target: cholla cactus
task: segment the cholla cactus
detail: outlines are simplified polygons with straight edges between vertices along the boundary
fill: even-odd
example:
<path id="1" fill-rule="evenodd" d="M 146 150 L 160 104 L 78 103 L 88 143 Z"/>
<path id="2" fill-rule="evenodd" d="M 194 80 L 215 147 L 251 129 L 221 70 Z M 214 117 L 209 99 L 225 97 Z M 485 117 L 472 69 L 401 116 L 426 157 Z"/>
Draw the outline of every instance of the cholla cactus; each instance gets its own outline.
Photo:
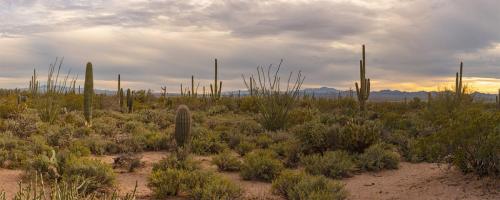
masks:
<path id="1" fill-rule="evenodd" d="M 365 77 L 366 73 L 366 69 L 365 50 L 365 45 L 363 45 L 362 48 L 362 60 L 360 60 L 360 84 L 359 86 L 357 82 L 355 83 L 356 91 L 361 110 L 365 110 L 365 105 L 367 100 L 368 100 L 370 92 L 370 79 Z"/>
<path id="2" fill-rule="evenodd" d="M 180 105 L 177 110 L 176 114 L 175 125 L 175 134 L 174 134 L 176 142 L 178 147 L 185 147 L 189 142 L 191 135 L 191 114 L 189 108 L 185 105 Z"/>

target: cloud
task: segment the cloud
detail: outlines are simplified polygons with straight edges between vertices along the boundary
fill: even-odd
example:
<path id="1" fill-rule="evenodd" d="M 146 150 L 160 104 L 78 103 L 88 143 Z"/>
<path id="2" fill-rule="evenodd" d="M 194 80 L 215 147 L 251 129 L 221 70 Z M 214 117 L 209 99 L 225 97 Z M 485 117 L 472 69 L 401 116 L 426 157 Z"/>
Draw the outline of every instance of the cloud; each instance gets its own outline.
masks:
<path id="1" fill-rule="evenodd" d="M 219 58 L 220 68 L 220 77 L 224 80 L 226 89 L 244 88 L 240 75 L 254 73 L 257 66 L 276 63 L 283 58 L 285 66 L 283 73 L 302 70 L 306 77 L 305 86 L 325 86 L 349 88 L 358 77 L 358 64 L 361 52 L 361 44 L 367 44 L 368 76 L 378 82 L 376 88 L 406 89 L 411 88 L 427 88 L 435 80 L 453 76 L 461 60 L 465 62 L 465 76 L 480 78 L 500 79 L 500 27 L 496 26 L 500 18 L 500 2 L 492 0 L 464 1 L 441 0 L 419 1 L 387 0 L 370 1 L 358 0 L 307 0 L 259 0 L 254 1 L 232 0 L 209 1 L 189 0 L 185 1 L 163 0 L 154 1 L 138 0 L 23 0 L 19 1 L 8 0 L 0 2 L 0 69 L 10 71 L 1 77 L 25 79 L 30 76 L 33 66 L 43 71 L 56 56 L 66 56 L 66 68 L 72 68 L 73 72 L 83 74 L 83 64 L 89 60 L 94 62 L 98 87 L 109 87 L 119 72 L 130 87 L 145 87 L 156 89 L 162 84 L 167 84 L 170 90 L 176 91 L 182 81 L 188 83 L 192 74 L 203 84 L 209 84 L 213 75 L 213 58 Z M 1 87 L 21 87 L 18 80 L 15 84 L 0 82 Z M 495 84 L 482 84 L 478 82 L 479 87 L 490 87 Z"/>

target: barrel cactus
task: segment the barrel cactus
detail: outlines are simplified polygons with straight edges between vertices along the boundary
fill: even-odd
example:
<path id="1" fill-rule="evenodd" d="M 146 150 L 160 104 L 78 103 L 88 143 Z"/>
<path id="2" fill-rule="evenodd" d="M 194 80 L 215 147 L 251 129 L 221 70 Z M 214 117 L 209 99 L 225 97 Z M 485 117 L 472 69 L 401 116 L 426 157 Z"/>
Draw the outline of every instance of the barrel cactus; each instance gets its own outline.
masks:
<path id="1" fill-rule="evenodd" d="M 176 114 L 175 125 L 175 139 L 178 147 L 185 147 L 189 142 L 189 141 L 191 134 L 191 114 L 189 108 L 185 105 L 180 105 L 177 110 Z"/>

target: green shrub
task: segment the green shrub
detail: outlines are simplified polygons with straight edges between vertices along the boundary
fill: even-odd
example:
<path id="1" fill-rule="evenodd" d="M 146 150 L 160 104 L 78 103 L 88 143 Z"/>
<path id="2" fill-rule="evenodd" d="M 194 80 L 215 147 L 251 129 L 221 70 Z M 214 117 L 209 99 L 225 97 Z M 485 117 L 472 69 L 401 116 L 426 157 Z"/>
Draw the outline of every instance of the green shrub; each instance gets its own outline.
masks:
<path id="1" fill-rule="evenodd" d="M 324 153 L 323 155 L 316 154 L 303 157 L 301 161 L 305 168 L 305 171 L 313 175 L 324 175 L 331 178 L 338 178 L 349 177 L 355 168 L 355 164 L 354 160 L 347 152 L 343 151 L 332 151 L 334 152 L 329 151 Z"/>
<path id="2" fill-rule="evenodd" d="M 183 181 L 188 174 L 188 171 L 170 168 L 162 170 L 154 170 L 149 178 L 148 186 L 152 191 L 154 195 L 157 199 L 164 199 L 170 196 L 176 196 L 180 192 L 183 185 Z"/>
<path id="3" fill-rule="evenodd" d="M 288 170 L 282 173 L 277 179 L 273 181 L 272 187 L 274 193 L 280 195 L 285 198 L 291 200 L 315 199 L 316 200 L 337 200 L 346 199 L 347 193 L 344 189 L 342 184 L 338 182 L 330 180 L 322 176 L 311 176 L 301 172 L 290 171 Z"/>
<path id="4" fill-rule="evenodd" d="M 105 164 L 98 160 L 94 160 L 90 159 L 70 157 L 63 165 L 64 166 L 60 168 L 63 173 L 63 178 L 69 182 L 73 181 L 77 178 L 81 178 L 86 179 L 92 181 L 87 187 L 88 191 L 91 192 L 98 190 L 110 188 L 114 185 L 115 175 L 110 165 Z"/>
<path id="5" fill-rule="evenodd" d="M 379 143 L 373 145 L 367 149 L 366 149 L 364 153 L 360 155 L 359 159 L 361 168 L 365 170 L 372 171 L 378 171 L 384 169 L 397 169 L 399 164 L 400 157 L 398 153 L 395 152 L 391 146 L 383 143 Z"/>
<path id="6" fill-rule="evenodd" d="M 327 137 L 328 139 L 328 127 L 323 124 L 316 121 L 312 121 L 296 127 L 293 130 L 294 135 L 300 143 L 300 147 L 304 153 L 320 153 L 325 151 L 329 148 Z"/>
<path id="7" fill-rule="evenodd" d="M 229 110 L 226 106 L 222 105 L 217 105 L 210 107 L 208 110 L 208 114 L 212 116 L 215 115 L 217 115 L 225 113 L 229 111 Z"/>
<path id="8" fill-rule="evenodd" d="M 227 144 L 223 143 L 221 137 L 216 132 L 204 129 L 197 129 L 191 142 L 191 149 L 193 153 L 201 155 L 206 155 L 219 153 L 228 148 Z"/>
<path id="9" fill-rule="evenodd" d="M 192 199 L 199 200 L 215 200 L 213 199 L 222 200 L 232 200 L 239 199 L 242 193 L 242 189 L 230 181 L 220 176 L 216 176 L 214 175 L 208 180 L 199 186 L 191 189 L 190 195 Z"/>
<path id="10" fill-rule="evenodd" d="M 225 151 L 221 153 L 212 158 L 212 163 L 216 165 L 217 165 L 218 169 L 222 171 L 237 171 L 240 169 L 241 163 L 241 162 L 238 157 L 237 157 L 229 151 Z"/>
<path id="11" fill-rule="evenodd" d="M 242 156 L 246 155 L 248 153 L 257 148 L 257 147 L 254 143 L 244 140 L 240 142 L 239 143 L 235 148 L 236 152 Z"/>
<path id="12" fill-rule="evenodd" d="M 256 150 L 244 156 L 244 161 L 240 171 L 240 175 L 246 180 L 254 180 L 271 181 L 278 176 L 281 171 L 282 171 L 284 167 L 282 162 L 277 159 L 277 155 L 273 152 L 269 150 Z"/>
<path id="13" fill-rule="evenodd" d="M 342 149 L 347 150 L 353 152 L 362 153 L 365 149 L 378 142 L 381 138 L 382 128 L 381 124 L 377 121 L 363 120 L 359 121 L 355 120 L 351 120 L 342 128 L 341 134 L 337 139 L 338 144 L 342 144 Z"/>
<path id="14" fill-rule="evenodd" d="M 183 158 L 183 156 L 173 154 L 161 160 L 153 165 L 153 171 L 160 171 L 168 169 L 177 169 L 189 171 L 193 171 L 199 169 L 199 162 L 194 160 L 190 157 Z"/>

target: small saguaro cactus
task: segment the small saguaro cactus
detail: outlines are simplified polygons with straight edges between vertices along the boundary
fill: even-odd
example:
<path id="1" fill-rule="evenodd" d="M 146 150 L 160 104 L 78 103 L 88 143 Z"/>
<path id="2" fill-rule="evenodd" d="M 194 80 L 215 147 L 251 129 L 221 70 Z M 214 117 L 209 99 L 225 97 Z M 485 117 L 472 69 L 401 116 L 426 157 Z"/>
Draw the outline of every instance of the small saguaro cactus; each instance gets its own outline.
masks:
<path id="1" fill-rule="evenodd" d="M 461 62 L 460 65 L 460 71 L 456 73 L 455 88 L 455 90 L 456 100 L 459 101 L 461 100 L 463 93 L 464 95 L 465 87 L 464 89 L 462 80 L 463 70 L 463 62 Z"/>
<path id="2" fill-rule="evenodd" d="M 496 103 L 499 110 L 500 108 L 500 88 L 498 91 L 498 95 L 496 97 Z"/>
<path id="3" fill-rule="evenodd" d="M 217 59 L 215 59 L 215 70 L 214 85 L 210 84 L 211 91 L 211 95 L 212 99 L 216 100 L 220 99 L 221 95 L 222 85 L 222 81 L 218 82 L 218 68 Z"/>
<path id="4" fill-rule="evenodd" d="M 365 110 L 365 105 L 367 100 L 368 100 L 370 92 L 370 81 L 369 77 L 368 80 L 365 75 L 366 75 L 366 66 L 365 45 L 362 45 L 362 60 L 360 60 L 360 85 L 358 85 L 357 81 L 355 84 L 358 101 L 360 105 L 360 110 Z"/>
<path id="5" fill-rule="evenodd" d="M 127 99 L 127 103 L 128 113 L 132 113 L 133 111 L 133 99 L 132 94 L 130 89 L 127 89 L 127 93 L 126 97 Z"/>
<path id="6" fill-rule="evenodd" d="M 84 89 L 84 115 L 87 125 L 91 126 L 92 109 L 93 97 L 94 93 L 93 82 L 93 74 L 92 63 L 88 62 L 86 66 L 85 80 Z"/>
<path id="7" fill-rule="evenodd" d="M 119 99 L 120 99 L 119 101 L 120 111 L 124 111 L 121 109 L 123 109 L 124 105 L 124 93 L 123 88 L 120 88 L 119 93 Z"/>
<path id="8" fill-rule="evenodd" d="M 121 76 L 122 75 L 118 74 L 118 79 L 117 86 L 118 84 L 117 93 L 116 92 L 118 99 L 118 103 L 121 104 L 120 94 L 121 84 Z"/>
<path id="9" fill-rule="evenodd" d="M 189 108 L 185 105 L 180 105 L 177 110 L 176 114 L 175 123 L 175 132 L 174 136 L 176 141 L 177 147 L 184 147 L 189 144 L 191 135 L 191 114 Z"/>

